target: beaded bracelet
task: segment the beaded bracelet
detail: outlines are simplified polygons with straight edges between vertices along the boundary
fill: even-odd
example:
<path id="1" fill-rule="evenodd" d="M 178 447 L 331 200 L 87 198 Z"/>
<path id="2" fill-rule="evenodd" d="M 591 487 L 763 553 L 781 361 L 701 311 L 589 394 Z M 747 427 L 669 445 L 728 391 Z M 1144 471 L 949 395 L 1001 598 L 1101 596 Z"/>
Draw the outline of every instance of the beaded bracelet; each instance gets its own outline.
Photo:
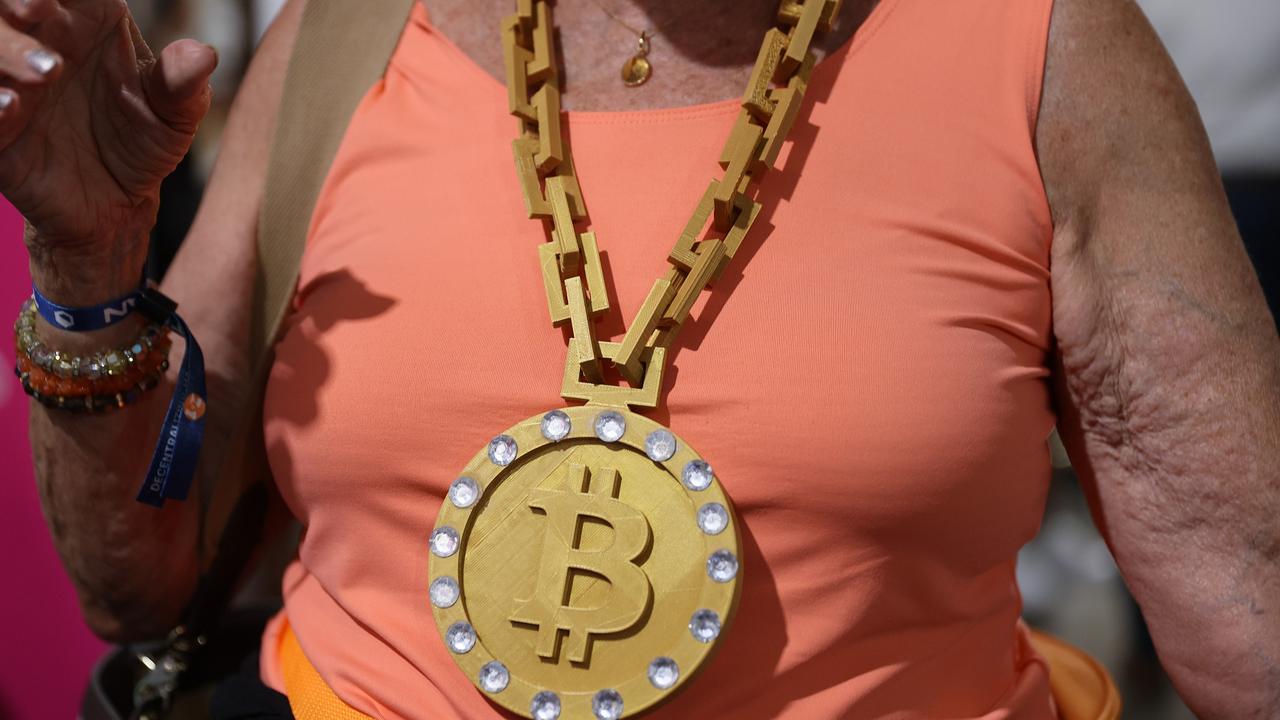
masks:
<path id="1" fill-rule="evenodd" d="M 16 375 L 20 378 L 25 392 L 47 406 L 74 411 L 94 412 L 124 407 L 135 402 L 147 391 L 157 386 L 169 367 L 168 356 L 172 344 L 168 327 L 156 324 L 148 325 L 134 341 L 124 348 L 111 349 L 90 355 L 80 356 L 50 349 L 35 333 L 37 310 L 34 300 L 27 300 L 15 324 L 15 344 L 17 351 Z"/>

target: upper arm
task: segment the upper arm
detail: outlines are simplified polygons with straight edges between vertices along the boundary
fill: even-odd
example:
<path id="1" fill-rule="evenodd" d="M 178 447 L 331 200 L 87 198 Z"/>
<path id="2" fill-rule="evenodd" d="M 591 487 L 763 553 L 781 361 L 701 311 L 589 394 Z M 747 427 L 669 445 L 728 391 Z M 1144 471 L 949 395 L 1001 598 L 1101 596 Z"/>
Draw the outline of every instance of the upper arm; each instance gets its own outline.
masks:
<path id="1" fill-rule="evenodd" d="M 1132 0 L 1057 0 L 1052 21 L 1037 149 L 1054 223 L 1051 275 L 1065 430 L 1090 442 L 1074 442 L 1077 458 L 1089 464 L 1116 462 L 1131 470 L 1160 456 L 1169 461 L 1179 459 L 1180 448 L 1168 445 L 1193 414 L 1207 441 L 1236 428 L 1219 426 L 1217 413 L 1243 404 L 1264 409 L 1255 420 L 1272 420 L 1277 372 L 1277 338 L 1259 286 L 1237 232 L 1196 108 L 1158 39 Z M 1275 431 L 1263 425 L 1250 432 Z"/>
<path id="2" fill-rule="evenodd" d="M 1051 275 L 1061 433 L 1124 576 L 1150 623 L 1164 662 L 1190 702 L 1222 710 L 1234 702 L 1253 702 L 1269 681 L 1240 658 L 1271 653 L 1260 645 L 1256 614 L 1276 601 L 1275 562 L 1280 556 L 1280 497 L 1272 464 L 1280 446 L 1280 344 L 1255 274 L 1244 252 L 1195 106 L 1158 39 L 1132 0 L 1055 0 L 1036 146 L 1054 223 Z"/>
<path id="3" fill-rule="evenodd" d="M 205 352 L 210 398 L 206 457 L 217 454 L 237 413 L 227 411 L 241 403 L 249 378 L 249 341 L 251 306 L 257 266 L 257 227 L 272 143 L 288 64 L 301 19 L 304 0 L 290 0 L 264 37 L 232 107 L 211 179 L 192 227 L 165 278 L 163 290 L 178 302 L 182 313 Z"/>

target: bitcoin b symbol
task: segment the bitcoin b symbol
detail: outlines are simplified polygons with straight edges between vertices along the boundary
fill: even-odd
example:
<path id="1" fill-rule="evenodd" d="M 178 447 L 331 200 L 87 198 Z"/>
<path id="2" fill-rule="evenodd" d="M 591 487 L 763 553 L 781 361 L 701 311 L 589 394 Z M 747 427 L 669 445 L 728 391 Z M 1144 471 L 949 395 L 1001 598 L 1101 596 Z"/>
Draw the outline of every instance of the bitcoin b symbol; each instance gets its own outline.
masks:
<path id="1" fill-rule="evenodd" d="M 652 535 L 648 521 L 638 509 L 618 499 L 619 477 L 615 469 L 603 468 L 594 477 L 584 465 L 569 465 L 566 490 L 535 489 L 528 495 L 527 506 L 547 516 L 536 587 L 531 598 L 517 601 L 509 622 L 538 627 L 537 654 L 544 659 L 555 659 L 562 634 L 567 633 L 567 658 L 574 663 L 588 662 L 591 637 L 628 631 L 644 616 L 652 600 L 652 587 L 645 573 L 636 562 L 650 546 Z M 571 607 L 576 583 L 607 581 L 609 588 L 604 602 L 588 607 Z M 589 524 L 606 523 L 612 530 L 612 541 L 602 549 L 583 548 L 583 536 Z"/>

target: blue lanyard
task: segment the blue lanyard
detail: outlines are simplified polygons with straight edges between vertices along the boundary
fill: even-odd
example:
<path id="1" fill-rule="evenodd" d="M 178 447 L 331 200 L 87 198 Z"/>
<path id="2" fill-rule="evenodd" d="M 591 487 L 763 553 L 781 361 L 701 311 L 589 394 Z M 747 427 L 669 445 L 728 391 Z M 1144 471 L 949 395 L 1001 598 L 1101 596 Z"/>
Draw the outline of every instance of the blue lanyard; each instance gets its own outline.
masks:
<path id="1" fill-rule="evenodd" d="M 139 502 L 161 508 L 166 500 L 186 500 L 192 484 L 204 435 L 204 422 L 207 394 L 204 361 L 201 349 L 189 327 L 176 311 L 177 304 L 153 287 L 145 286 L 138 291 L 92 307 L 74 308 L 53 303 L 32 287 L 37 310 L 50 323 L 70 331 L 86 332 L 110 327 L 137 311 L 156 324 L 167 326 L 185 339 L 186 349 L 179 371 L 174 394 L 170 401 L 148 471 L 137 497 Z"/>

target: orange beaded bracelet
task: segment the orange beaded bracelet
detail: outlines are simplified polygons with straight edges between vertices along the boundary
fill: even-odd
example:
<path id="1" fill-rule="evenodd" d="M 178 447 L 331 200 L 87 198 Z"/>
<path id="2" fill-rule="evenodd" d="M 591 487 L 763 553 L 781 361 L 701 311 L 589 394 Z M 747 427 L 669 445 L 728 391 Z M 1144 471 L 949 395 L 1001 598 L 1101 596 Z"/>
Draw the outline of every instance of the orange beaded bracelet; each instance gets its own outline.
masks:
<path id="1" fill-rule="evenodd" d="M 168 356 L 172 343 L 167 326 L 151 325 L 144 329 L 137 339 L 126 347 L 84 356 L 76 356 L 47 347 L 36 334 L 36 307 L 29 299 L 15 324 L 15 346 L 18 354 L 15 371 L 28 395 L 48 406 L 71 410 L 100 411 L 126 406 L 159 383 L 169 365 Z"/>

